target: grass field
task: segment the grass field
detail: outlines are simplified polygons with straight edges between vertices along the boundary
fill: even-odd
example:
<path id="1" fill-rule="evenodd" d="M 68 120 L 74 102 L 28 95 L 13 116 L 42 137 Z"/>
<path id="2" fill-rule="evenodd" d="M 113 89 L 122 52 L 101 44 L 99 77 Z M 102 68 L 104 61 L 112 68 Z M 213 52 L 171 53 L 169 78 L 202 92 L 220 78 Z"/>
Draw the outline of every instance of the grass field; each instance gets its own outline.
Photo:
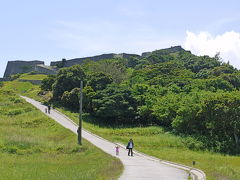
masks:
<path id="1" fill-rule="evenodd" d="M 15 81 L 11 81 L 5 82 L 3 83 L 3 87 L 0 89 L 7 91 L 12 91 L 16 94 L 20 95 L 25 95 L 39 101 L 43 101 L 43 98 L 38 95 L 39 91 L 40 91 L 40 87 L 29 82 L 21 82 L 17 80 L 13 80 Z"/>
<path id="2" fill-rule="evenodd" d="M 130 138 L 134 139 L 136 149 L 147 154 L 166 160 L 176 162 L 190 166 L 192 165 L 192 161 L 196 161 L 195 167 L 203 170 L 207 174 L 207 179 L 212 180 L 214 179 L 219 180 L 240 180 L 240 156 L 231 156 L 214 153 L 206 151 L 195 151 L 191 150 L 187 147 L 186 142 L 188 142 L 188 138 L 179 137 L 172 134 L 164 131 L 161 127 L 150 127 L 118 128 L 106 127 L 98 125 L 94 122 L 93 123 L 88 116 L 84 116 L 83 127 L 88 130 L 101 136 L 112 141 L 119 142 L 126 144 Z M 7 82 L 5 86 L 6 89 L 10 89 L 15 88 L 18 92 L 38 100 L 43 101 L 42 97 L 36 95 L 39 90 L 38 86 L 28 85 L 21 83 L 17 86 L 13 86 L 12 82 Z M 76 122 L 78 121 L 78 114 L 62 108 L 58 109 L 64 113 Z"/>
<path id="3" fill-rule="evenodd" d="M 202 170 L 206 173 L 208 180 L 240 180 L 240 156 L 232 156 L 224 155 L 207 151 L 194 151 L 189 149 L 186 143 L 189 142 L 189 138 L 180 137 L 164 131 L 163 128 L 154 126 L 149 127 L 116 128 L 100 126 L 95 123 L 91 122 L 91 119 L 86 115 L 84 118 L 83 127 L 88 130 L 114 142 L 118 142 L 122 143 L 126 145 L 129 139 L 132 138 L 134 141 L 136 149 L 146 154 L 150 155 L 166 160 L 192 166 L 192 161 L 196 161 L 196 165 L 194 167 L 198 168 Z M 78 113 L 74 113 L 67 110 L 62 109 L 58 109 L 68 116 L 76 122 L 78 122 Z"/>
<path id="4" fill-rule="evenodd" d="M 44 74 L 22 74 L 19 78 L 19 79 L 28 80 L 42 80 L 48 76 Z"/>
<path id="5" fill-rule="evenodd" d="M 16 96 L 14 91 L 5 90 L 11 86 L 0 88 L 0 171 L 0 179 L 18 180 L 37 179 L 90 179 L 116 179 L 122 171 L 123 167 L 120 161 L 106 154 L 89 143 L 85 140 L 83 146 L 76 145 L 77 139 L 76 135 L 59 125 L 35 108 L 17 96 Z M 20 85 L 20 89 L 24 89 L 25 83 Z"/>

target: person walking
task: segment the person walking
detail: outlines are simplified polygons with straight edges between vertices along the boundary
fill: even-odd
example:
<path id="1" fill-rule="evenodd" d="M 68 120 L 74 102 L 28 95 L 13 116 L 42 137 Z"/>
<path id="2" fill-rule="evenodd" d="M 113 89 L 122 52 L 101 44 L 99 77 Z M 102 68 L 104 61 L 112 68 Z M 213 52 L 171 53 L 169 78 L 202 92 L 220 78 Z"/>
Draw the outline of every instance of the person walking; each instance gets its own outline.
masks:
<path id="1" fill-rule="evenodd" d="M 130 139 L 128 143 L 126 148 L 128 149 L 128 156 L 131 156 L 129 155 L 133 156 L 133 153 L 134 143 L 132 139 Z"/>
<path id="2" fill-rule="evenodd" d="M 117 157 L 119 154 L 119 147 L 118 144 L 115 148 L 116 152 Z"/>
<path id="3" fill-rule="evenodd" d="M 51 106 L 49 105 L 47 106 L 48 110 L 48 114 L 50 114 Z"/>

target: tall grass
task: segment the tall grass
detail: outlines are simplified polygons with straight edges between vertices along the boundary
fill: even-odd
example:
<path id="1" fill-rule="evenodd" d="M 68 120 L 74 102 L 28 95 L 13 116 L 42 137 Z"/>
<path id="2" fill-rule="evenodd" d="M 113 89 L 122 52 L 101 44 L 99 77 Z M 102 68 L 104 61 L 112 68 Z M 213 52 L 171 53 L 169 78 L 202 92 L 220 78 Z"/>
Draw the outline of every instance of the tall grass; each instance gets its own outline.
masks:
<path id="1" fill-rule="evenodd" d="M 38 94 L 40 91 L 40 87 L 29 82 L 20 82 L 17 80 L 13 80 L 15 81 L 4 82 L 3 85 L 2 90 L 7 91 L 12 94 L 16 94 L 27 95 L 27 96 L 35 99 L 35 100 L 42 101 L 43 99 Z"/>
<path id="2" fill-rule="evenodd" d="M 154 126 L 148 127 L 109 127 L 98 124 L 87 115 L 85 115 L 84 118 L 83 127 L 88 130 L 101 136 L 112 141 L 121 143 L 126 144 L 131 137 L 134 141 L 136 149 L 144 153 L 157 157 L 161 159 L 179 163 L 191 166 L 193 161 L 196 161 L 196 165 L 193 166 L 202 170 L 206 173 L 207 179 L 212 180 L 240 180 L 240 157 L 221 154 L 207 151 L 197 150 L 192 150 L 188 148 L 195 145 L 198 148 L 197 142 L 193 139 L 188 137 L 183 137 L 177 136 L 171 133 L 164 130 L 163 128 Z M 68 116 L 76 122 L 78 122 L 78 114 L 70 111 L 63 108 L 58 109 Z"/>
<path id="3" fill-rule="evenodd" d="M 117 179 L 123 168 L 120 161 L 106 154 L 86 141 L 83 142 L 83 146 L 77 145 L 77 138 L 73 133 L 59 125 L 51 119 L 50 119 L 38 110 L 15 95 L 14 91 L 4 90 L 0 90 L 0 173 L 0 179 L 17 179 L 15 180 L 24 179 L 85 179 Z"/>

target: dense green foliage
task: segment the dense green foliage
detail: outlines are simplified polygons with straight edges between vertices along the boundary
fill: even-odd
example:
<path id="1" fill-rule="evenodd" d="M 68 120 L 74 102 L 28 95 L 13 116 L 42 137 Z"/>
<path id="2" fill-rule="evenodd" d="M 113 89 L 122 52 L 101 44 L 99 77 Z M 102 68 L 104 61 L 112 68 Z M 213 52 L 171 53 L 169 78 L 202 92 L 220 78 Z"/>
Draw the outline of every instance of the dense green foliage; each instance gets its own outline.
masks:
<path id="1" fill-rule="evenodd" d="M 88 85 L 92 87 L 94 91 L 101 90 L 105 89 L 107 86 L 107 85 L 112 83 L 113 81 L 111 77 L 112 76 L 110 76 L 106 74 L 101 72 L 102 73 L 95 73 L 91 75 L 90 76 L 88 83 Z"/>
<path id="2" fill-rule="evenodd" d="M 53 85 L 52 87 L 53 91 L 53 97 L 57 100 L 61 99 L 62 96 L 65 91 L 70 91 L 76 87 L 79 87 L 80 83 L 80 81 L 85 79 L 85 74 L 81 67 L 82 66 L 76 65 L 68 68 L 64 68 L 60 69 L 56 78 L 56 80 Z M 44 84 L 43 85 L 44 87 Z"/>
<path id="3" fill-rule="evenodd" d="M 52 85 L 54 84 L 55 80 L 55 77 L 56 79 L 55 75 L 48 75 L 48 77 L 42 80 L 41 89 L 47 91 L 51 91 L 52 89 Z"/>
<path id="4" fill-rule="evenodd" d="M 84 64 L 68 68 L 64 68 L 60 70 L 52 87 L 53 93 L 53 98 L 67 107 L 74 109 L 78 108 L 77 91 L 73 88 L 79 88 L 80 80 L 84 80 L 84 110 L 94 116 L 100 121 L 112 125 L 120 124 L 143 125 L 159 125 L 171 130 L 176 133 L 192 135 L 199 141 L 203 142 L 203 148 L 226 153 L 240 154 L 240 123 L 238 107 L 240 104 L 239 92 L 240 84 L 240 72 L 227 63 L 221 62 L 219 56 L 212 58 L 205 56 L 196 56 L 182 49 L 175 50 L 171 48 L 170 49 L 158 50 L 151 53 L 145 57 L 123 59 L 103 60 L 98 62 L 86 61 Z"/>
<path id="5" fill-rule="evenodd" d="M 100 118 L 105 121 L 108 121 L 108 124 L 113 124 L 111 123 L 117 124 L 130 123 L 128 124 L 134 123 L 134 121 L 136 114 L 137 106 L 136 101 L 132 94 L 131 95 L 131 91 L 125 88 L 112 85 L 107 88 L 101 91 L 97 91 L 96 95 L 92 98 L 92 103 L 93 115 Z"/>

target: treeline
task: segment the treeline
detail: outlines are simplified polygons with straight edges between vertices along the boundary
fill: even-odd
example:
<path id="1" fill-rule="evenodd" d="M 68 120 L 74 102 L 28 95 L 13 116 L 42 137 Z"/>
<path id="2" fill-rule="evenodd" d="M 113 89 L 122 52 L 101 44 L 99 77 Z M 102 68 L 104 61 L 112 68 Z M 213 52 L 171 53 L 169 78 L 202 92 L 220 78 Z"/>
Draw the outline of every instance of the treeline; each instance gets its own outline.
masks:
<path id="1" fill-rule="evenodd" d="M 215 151 L 233 154 L 239 154 L 240 148 L 240 72 L 227 63 L 222 63 L 218 55 L 214 59 L 207 56 L 196 56 L 182 49 L 176 52 L 161 50 L 155 51 L 146 57 L 142 58 L 138 58 L 103 60 L 96 62 L 90 61 L 86 61 L 82 64 L 60 69 L 56 76 L 52 75 L 43 80 L 41 87 L 43 91 L 52 91 L 52 100 L 74 110 L 78 110 L 79 104 L 79 92 L 80 80 L 84 81 L 84 91 L 83 107 L 85 112 L 89 113 L 99 121 L 112 125 L 157 125 L 166 127 L 176 133 L 193 136 L 203 143 L 199 148 L 210 149 Z"/>

